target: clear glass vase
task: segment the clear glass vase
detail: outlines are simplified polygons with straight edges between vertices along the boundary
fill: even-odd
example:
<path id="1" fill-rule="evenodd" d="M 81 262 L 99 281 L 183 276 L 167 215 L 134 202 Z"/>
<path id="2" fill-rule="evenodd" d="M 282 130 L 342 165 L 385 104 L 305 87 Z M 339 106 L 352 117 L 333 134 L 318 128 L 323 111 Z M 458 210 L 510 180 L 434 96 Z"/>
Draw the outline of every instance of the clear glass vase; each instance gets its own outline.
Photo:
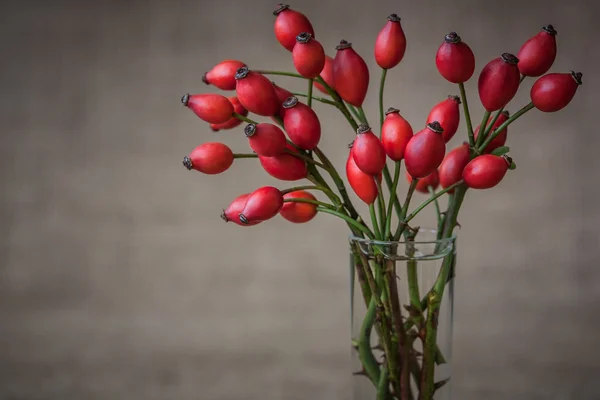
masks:
<path id="1" fill-rule="evenodd" d="M 352 338 L 353 390 L 354 400 L 431 400 L 449 400 L 451 396 L 450 387 L 453 316 L 453 286 L 456 261 L 456 237 L 440 239 L 436 230 L 420 229 L 405 236 L 404 241 L 393 242 L 379 241 L 350 237 L 351 304 Z"/>

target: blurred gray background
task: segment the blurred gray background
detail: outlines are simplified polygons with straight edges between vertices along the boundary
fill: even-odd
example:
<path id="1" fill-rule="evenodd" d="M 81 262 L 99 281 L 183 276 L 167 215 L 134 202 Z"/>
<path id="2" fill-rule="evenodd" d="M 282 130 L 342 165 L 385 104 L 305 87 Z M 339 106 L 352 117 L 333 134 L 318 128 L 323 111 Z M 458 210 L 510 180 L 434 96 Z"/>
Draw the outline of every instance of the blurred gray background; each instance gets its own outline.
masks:
<path id="1" fill-rule="evenodd" d="M 221 140 L 240 153 L 249 149 L 240 129 L 216 134 L 178 102 L 181 94 L 212 91 L 201 82 L 201 74 L 223 59 L 241 59 L 254 68 L 293 70 L 290 54 L 277 43 L 272 32 L 274 1 L 213 0 L 185 1 L 15 1 L 0 2 L 0 128 L 2 135 L 0 166 L 0 398 L 13 400 L 144 399 L 259 400 L 350 399 L 349 307 L 345 224 L 327 215 L 299 227 L 280 218 L 250 229 L 223 223 L 218 214 L 236 195 L 266 184 L 277 184 L 253 160 L 238 160 L 228 172 L 218 177 L 185 171 L 180 159 L 201 142 Z M 599 286 L 598 256 L 600 216 L 596 204 L 599 176 L 597 117 L 600 67 L 596 18 L 600 7 L 593 0 L 550 1 L 307 1 L 291 3 L 311 18 L 319 39 L 332 57 L 338 40 L 346 38 L 368 61 L 373 79 L 365 109 L 376 122 L 378 74 L 371 47 L 388 14 L 399 13 L 409 42 L 404 62 L 390 73 L 384 103 L 401 109 L 414 126 L 421 126 L 431 106 L 458 90 L 437 75 L 434 54 L 447 31 L 456 30 L 477 54 L 477 73 L 467 87 L 475 122 L 481 118 L 475 78 L 483 65 L 503 52 L 517 52 L 522 43 L 549 22 L 558 30 L 559 54 L 552 71 L 582 70 L 584 83 L 570 106 L 557 114 L 530 113 L 509 128 L 510 151 L 518 166 L 497 189 L 468 193 L 461 216 L 459 267 L 456 285 L 453 391 L 456 399 L 600 399 Z M 318 104 L 324 130 L 322 146 L 341 169 L 353 134 L 339 113 Z M 529 79 L 509 108 L 512 112 L 528 102 Z M 294 90 L 306 90 L 303 82 L 280 78 L 276 82 Z M 456 146 L 466 137 L 464 129 L 451 143 Z M 421 224 L 433 222 L 430 210 Z"/>

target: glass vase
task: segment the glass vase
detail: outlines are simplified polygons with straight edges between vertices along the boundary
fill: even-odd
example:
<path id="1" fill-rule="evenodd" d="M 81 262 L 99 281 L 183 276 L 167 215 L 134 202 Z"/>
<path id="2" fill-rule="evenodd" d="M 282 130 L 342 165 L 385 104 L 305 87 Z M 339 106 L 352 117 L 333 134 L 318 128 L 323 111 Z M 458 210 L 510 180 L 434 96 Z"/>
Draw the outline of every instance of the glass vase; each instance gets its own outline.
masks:
<path id="1" fill-rule="evenodd" d="M 419 229 L 405 235 L 404 241 L 389 242 L 350 237 L 351 306 L 352 336 L 353 396 L 354 400 L 431 400 L 449 400 L 451 396 L 451 375 L 453 308 L 453 286 L 456 261 L 456 237 L 441 239 L 436 230 Z"/>

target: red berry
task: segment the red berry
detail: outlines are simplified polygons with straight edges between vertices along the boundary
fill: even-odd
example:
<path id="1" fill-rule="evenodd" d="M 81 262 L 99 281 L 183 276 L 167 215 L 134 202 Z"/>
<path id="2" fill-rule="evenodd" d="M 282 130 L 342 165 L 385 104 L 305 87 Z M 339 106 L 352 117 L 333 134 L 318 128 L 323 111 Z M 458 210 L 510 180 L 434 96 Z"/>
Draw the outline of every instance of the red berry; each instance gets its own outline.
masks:
<path id="1" fill-rule="evenodd" d="M 335 87 L 333 75 L 333 59 L 327 55 L 325 58 L 325 64 L 323 69 L 320 74 L 321 78 L 335 91 Z M 314 81 L 314 86 L 320 91 L 325 94 L 329 94 L 323 85 Z"/>
<path id="2" fill-rule="evenodd" d="M 227 122 L 219 124 L 210 124 L 210 128 L 215 132 L 222 130 L 226 130 L 234 128 L 240 125 L 242 121 L 235 117 L 231 117 Z M 236 96 L 233 96 L 228 98 L 233 106 L 235 112 L 241 115 L 246 116 L 248 115 L 248 111 L 243 107 Z"/>
<path id="3" fill-rule="evenodd" d="M 429 193 L 429 187 L 431 186 L 434 190 L 438 187 L 439 183 L 439 175 L 437 170 L 434 170 L 431 174 L 423 178 L 419 179 L 416 185 L 415 190 L 425 194 Z M 406 178 L 409 183 L 411 183 L 413 179 L 410 174 L 406 173 Z"/>
<path id="4" fill-rule="evenodd" d="M 393 108 L 389 108 L 386 113 L 386 117 L 382 126 L 381 137 L 382 144 L 388 157 L 394 161 L 401 161 L 404 157 L 405 149 L 409 141 L 413 135 L 413 130 L 409 122 L 400 115 L 399 110 Z"/>
<path id="5" fill-rule="evenodd" d="M 503 53 L 502 56 L 490 61 L 481 71 L 478 82 L 478 87 L 480 99 L 482 104 L 486 110 L 492 112 L 500 109 L 507 105 L 517 92 L 520 82 L 520 73 L 517 64 L 520 60 L 513 55 L 508 53 Z"/>
<path id="6" fill-rule="evenodd" d="M 442 135 L 443 130 L 439 122 L 433 121 L 424 129 L 414 135 L 410 140 L 406 147 L 404 157 L 406 169 L 411 176 L 415 178 L 424 178 L 433 172 L 441 163 L 444 157 L 445 151 L 445 143 Z"/>
<path id="7" fill-rule="evenodd" d="M 518 67 L 522 75 L 536 77 L 540 76 L 547 72 L 551 67 L 555 60 L 557 51 L 556 38 L 557 33 L 551 24 L 542 28 L 540 32 L 526 41 L 522 46 L 517 55 L 519 60 Z"/>
<path id="8" fill-rule="evenodd" d="M 358 127 L 357 132 L 357 136 L 353 144 L 351 151 L 353 159 L 360 170 L 369 175 L 378 175 L 382 171 L 386 164 L 386 152 L 379 138 L 374 134 L 369 126 L 363 124 Z"/>
<path id="9" fill-rule="evenodd" d="M 378 188 L 374 177 L 363 172 L 356 164 L 351 153 L 350 153 L 346 163 L 346 174 L 349 184 L 360 199 L 367 204 L 373 204 L 378 195 Z M 381 182 L 381 174 L 376 178 Z"/>
<path id="10" fill-rule="evenodd" d="M 292 92 L 289 91 L 281 87 L 280 87 L 273 82 L 272 82 L 278 101 L 279 106 L 281 106 L 285 100 L 293 95 Z"/>
<path id="11" fill-rule="evenodd" d="M 284 128 L 292 142 L 301 149 L 308 150 L 314 149 L 319 143 L 321 135 L 321 127 L 320 122 L 315 112 L 308 106 L 298 101 L 298 97 L 291 96 L 282 104 L 285 111 L 283 114 L 283 120 Z"/>
<path id="12" fill-rule="evenodd" d="M 512 161 L 509 156 L 500 156 L 485 154 L 471 160 L 464 169 L 462 175 L 464 180 L 468 187 L 475 189 L 487 189 L 496 186 L 503 178 L 511 165 Z"/>
<path id="13" fill-rule="evenodd" d="M 277 114 L 280 105 L 275 90 L 271 81 L 259 73 L 251 71 L 245 66 L 237 70 L 235 77 L 237 81 L 236 86 L 236 94 L 241 104 L 249 111 L 262 116 L 272 116 Z"/>
<path id="14" fill-rule="evenodd" d="M 249 224 L 253 222 L 258 222 L 270 219 L 277 215 L 283 206 L 283 196 L 277 188 L 270 186 L 266 186 L 258 189 L 251 193 L 246 200 L 245 205 L 239 215 L 239 220 L 244 224 Z"/>
<path id="15" fill-rule="evenodd" d="M 241 195 L 234 199 L 230 205 L 222 211 L 221 218 L 226 222 L 233 222 L 238 225 L 243 226 L 247 226 L 256 225 L 262 221 L 253 221 L 247 224 L 243 224 L 239 219 L 239 215 L 244 208 L 247 199 L 250 193 L 246 193 Z"/>
<path id="16" fill-rule="evenodd" d="M 297 43 L 294 47 L 292 54 L 294 65 L 299 74 L 306 78 L 310 79 L 319 76 L 324 67 L 326 58 L 324 50 L 321 44 L 310 35 L 310 33 L 302 32 L 296 38 Z"/>
<path id="17" fill-rule="evenodd" d="M 533 104 L 538 110 L 545 112 L 556 112 L 568 105 L 573 98 L 578 88 L 582 83 L 582 73 L 576 73 L 572 71 L 570 74 L 566 73 L 553 73 L 542 76 L 533 85 L 530 93 Z"/>
<path id="18" fill-rule="evenodd" d="M 400 22 L 402 20 L 396 14 L 392 14 L 387 17 L 388 21 L 378 35 L 375 44 L 375 59 L 378 65 L 384 69 L 389 69 L 394 67 L 400 63 L 405 53 L 406 47 L 406 38 Z"/>
<path id="19" fill-rule="evenodd" d="M 475 68 L 475 58 L 473 53 L 469 46 L 463 42 L 459 35 L 455 32 L 450 32 L 445 37 L 444 43 L 439 48 L 436 54 L 436 66 L 441 76 L 450 82 L 455 83 L 463 83 L 470 79 L 474 72 Z"/>
<path id="20" fill-rule="evenodd" d="M 231 118 L 234 111 L 234 108 L 231 102 L 224 96 L 217 94 L 198 94 L 194 95 L 186 94 L 181 99 L 182 103 L 190 109 L 200 118 L 208 123 L 217 124 L 225 123 Z"/>
<path id="21" fill-rule="evenodd" d="M 257 125 L 251 123 L 246 126 L 244 130 L 245 135 L 248 137 L 250 146 L 255 153 L 261 156 L 270 157 L 284 153 L 287 147 L 287 141 L 285 135 L 281 129 L 274 125 L 269 123 L 261 123 Z"/>
<path id="22" fill-rule="evenodd" d="M 507 137 L 507 126 L 491 141 L 484 151 L 486 153 L 490 153 L 497 148 L 502 146 L 506 143 Z M 499 116 L 495 123 L 490 131 L 489 135 L 509 118 L 509 111 L 503 111 Z M 474 132 L 474 138 L 476 141 L 480 132 L 480 125 L 478 125 Z M 486 125 L 488 127 L 491 119 L 490 116 Z"/>
<path id="23" fill-rule="evenodd" d="M 280 212 L 280 215 L 287 220 L 294 223 L 306 223 L 313 219 L 317 213 L 317 206 L 313 204 L 296 202 L 285 202 Z M 317 200 L 315 196 L 306 191 L 301 190 L 293 192 L 284 195 L 284 199 L 302 199 Z"/>
<path id="24" fill-rule="evenodd" d="M 276 17 L 274 28 L 275 35 L 280 44 L 289 51 L 292 52 L 295 45 L 297 35 L 303 32 L 309 32 L 313 38 L 315 36 L 313 26 L 305 15 L 297 11 L 290 9 L 289 6 L 279 3 L 273 13 Z"/>
<path id="25" fill-rule="evenodd" d="M 280 180 L 289 181 L 295 181 L 303 179 L 307 176 L 308 172 L 305 161 L 291 154 L 284 153 L 279 155 L 271 157 L 267 157 L 259 156 L 259 161 L 264 170 L 273 177 Z M 288 144 L 287 149 L 293 152 L 299 152 L 294 147 Z"/>
<path id="26" fill-rule="evenodd" d="M 205 84 L 210 84 L 222 90 L 235 90 L 236 86 L 236 82 L 235 75 L 237 70 L 245 66 L 243 62 L 235 60 L 225 60 L 215 66 L 203 75 L 202 79 Z"/>
<path id="27" fill-rule="evenodd" d="M 209 142 L 198 146 L 187 156 L 183 160 L 183 165 L 189 170 L 193 169 L 206 174 L 218 174 L 227 170 L 233 163 L 234 159 L 233 154 L 230 148 L 224 144 L 216 142 Z"/>
<path id="28" fill-rule="evenodd" d="M 343 39 L 336 48 L 337 52 L 333 64 L 334 87 L 342 99 L 354 106 L 360 107 L 365 99 L 369 83 L 369 71 L 367 65 L 361 56 L 352 48 L 352 44 Z"/>
<path id="29" fill-rule="evenodd" d="M 470 162 L 470 152 L 468 143 L 464 143 L 447 153 L 438 170 L 440 183 L 443 188 L 446 188 L 454 184 L 462 179 L 462 174 L 465 167 Z M 451 189 L 450 193 L 454 191 Z"/>
<path id="30" fill-rule="evenodd" d="M 458 128 L 460 120 L 460 113 L 459 106 L 461 102 L 459 97 L 450 95 L 447 99 L 434 106 L 427 117 L 426 125 L 434 121 L 438 121 L 443 129 L 443 138 L 446 143 L 454 136 Z"/>

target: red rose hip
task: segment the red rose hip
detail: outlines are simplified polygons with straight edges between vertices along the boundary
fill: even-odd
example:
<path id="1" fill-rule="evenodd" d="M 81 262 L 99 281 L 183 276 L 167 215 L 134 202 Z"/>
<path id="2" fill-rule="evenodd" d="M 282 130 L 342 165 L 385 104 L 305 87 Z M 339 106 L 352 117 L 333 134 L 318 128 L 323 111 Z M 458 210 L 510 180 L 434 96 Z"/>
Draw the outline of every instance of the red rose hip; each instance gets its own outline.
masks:
<path id="1" fill-rule="evenodd" d="M 246 200 L 245 205 L 239 215 L 239 220 L 244 224 L 249 224 L 253 222 L 259 222 L 270 219 L 277 215 L 283 206 L 283 196 L 277 188 L 270 186 L 266 186 L 258 189 L 251 193 Z"/>
<path id="2" fill-rule="evenodd" d="M 508 127 L 506 127 L 496 136 L 484 150 L 485 153 L 490 153 L 497 148 L 502 146 L 506 143 L 507 137 L 507 131 Z M 501 113 L 496 121 L 492 127 L 488 135 L 492 134 L 494 131 L 496 129 L 506 121 L 510 116 L 509 112 L 505 110 Z M 474 132 L 474 138 L 476 141 L 480 133 L 480 125 L 478 125 Z M 489 118 L 487 124 L 489 126 L 491 118 Z"/>
<path id="3" fill-rule="evenodd" d="M 218 174 L 224 172 L 233 164 L 234 158 L 233 154 L 230 148 L 223 143 L 213 142 L 209 142 L 198 146 L 187 156 L 183 160 L 183 165 L 189 170 L 193 169 L 206 174 Z"/>
<path id="4" fill-rule="evenodd" d="M 313 219 L 317 214 L 317 206 L 313 204 L 297 202 L 284 202 L 283 206 L 280 212 L 280 215 L 287 220 L 294 223 L 306 223 Z M 308 192 L 303 190 L 291 192 L 284 195 L 284 199 L 298 199 L 317 200 L 315 196 Z"/>
<path id="5" fill-rule="evenodd" d="M 370 127 L 363 124 L 358 127 L 357 132 L 357 136 L 352 146 L 351 153 L 354 161 L 360 170 L 369 175 L 373 176 L 381 173 L 386 163 L 386 152 L 379 138 L 372 132 Z"/>
<path id="6" fill-rule="evenodd" d="M 386 111 L 386 115 L 382 126 L 381 139 L 382 144 L 388 157 L 394 161 L 401 161 L 404 157 L 405 149 L 413 134 L 413 130 L 408 121 L 401 116 L 399 110 L 394 108 L 390 108 Z"/>
<path id="7" fill-rule="evenodd" d="M 444 189 L 454 184 L 462 179 L 462 174 L 465 167 L 470 162 L 470 152 L 468 143 L 463 143 L 462 145 L 448 152 L 438 169 L 439 179 L 441 185 Z M 453 189 L 449 192 L 452 193 Z"/>
<path id="8" fill-rule="evenodd" d="M 297 11 L 293 10 L 287 5 L 279 3 L 273 13 L 276 17 L 274 28 L 275 35 L 280 44 L 289 51 L 292 52 L 295 45 L 297 35 L 302 32 L 306 32 L 310 33 L 312 37 L 315 37 L 314 30 L 311 23 L 305 15 Z"/>
<path id="9" fill-rule="evenodd" d="M 335 87 L 333 75 L 333 59 L 326 55 L 325 60 L 325 64 L 322 71 L 321 70 L 320 76 L 325 82 L 329 86 L 335 91 Z M 316 81 L 312 82 L 316 88 L 320 91 L 325 94 L 330 94 L 325 87 Z"/>
<path id="10" fill-rule="evenodd" d="M 428 124 L 434 121 L 438 121 L 443 129 L 443 138 L 446 143 L 454 136 L 458 129 L 460 118 L 460 113 L 459 106 L 462 102 L 458 96 L 449 95 L 447 99 L 434 106 L 427 117 L 426 124 Z"/>
<path id="11" fill-rule="evenodd" d="M 225 123 L 231 118 L 234 111 L 234 108 L 231 102 L 224 96 L 217 94 L 198 94 L 194 95 L 186 94 L 181 99 L 182 104 L 190 109 L 201 119 L 209 123 L 216 124 Z"/>
<path id="12" fill-rule="evenodd" d="M 275 90 L 271 81 L 259 73 L 251 71 L 246 67 L 238 69 L 235 76 L 236 80 L 236 94 L 241 104 L 249 111 L 262 116 L 273 116 L 277 114 L 280 105 Z"/>
<path id="13" fill-rule="evenodd" d="M 235 198 L 232 202 L 221 214 L 221 218 L 226 222 L 232 222 L 238 225 L 243 226 L 249 226 L 258 224 L 261 221 L 254 221 L 247 224 L 243 224 L 239 219 L 239 215 L 244 208 L 247 199 L 250 193 L 245 193 Z"/>
<path id="14" fill-rule="evenodd" d="M 242 121 L 235 117 L 231 117 L 227 122 L 219 124 L 210 124 L 210 128 L 215 132 L 222 130 L 226 130 L 234 128 L 240 125 Z M 241 104 L 236 96 L 232 96 L 227 99 L 233 104 L 234 112 L 243 116 L 247 116 L 248 112 Z"/>
<path id="15" fill-rule="evenodd" d="M 293 96 L 292 92 L 289 91 L 275 84 L 275 82 L 272 82 L 278 101 L 279 105 L 281 105 L 287 98 Z"/>
<path id="16" fill-rule="evenodd" d="M 553 73 L 542 76 L 532 86 L 530 94 L 533 105 L 539 110 L 545 112 L 556 112 L 567 106 L 573 98 L 578 88 L 582 83 L 582 73 L 576 73 L 572 71 L 570 74 L 566 73 Z"/>
<path id="17" fill-rule="evenodd" d="M 378 195 L 378 188 L 375 180 L 376 178 L 381 182 L 381 176 L 374 177 L 363 172 L 356 164 L 351 153 L 350 153 L 347 159 L 346 166 L 346 175 L 349 183 L 353 190 L 360 199 L 367 204 L 371 204 L 374 203 Z"/>
<path id="18" fill-rule="evenodd" d="M 414 135 L 407 144 L 404 157 L 406 169 L 411 176 L 415 178 L 424 178 L 433 172 L 441 163 L 444 157 L 445 151 L 445 143 L 442 135 L 443 130 L 439 122 L 433 121 L 424 129 Z"/>
<path id="19" fill-rule="evenodd" d="M 321 127 L 320 122 L 315 112 L 308 106 L 300 102 L 297 97 L 291 95 L 283 104 L 284 113 L 283 114 L 283 120 L 284 128 L 292 142 L 301 149 L 308 150 L 314 149 L 319 143 L 321 135 Z"/>
<path id="20" fill-rule="evenodd" d="M 478 82 L 478 89 L 481 102 L 485 109 L 490 112 L 498 110 L 507 105 L 517 92 L 520 82 L 520 73 L 517 64 L 520 59 L 509 53 L 503 53 L 502 56 L 490 61 L 481 71 Z"/>
<path id="21" fill-rule="evenodd" d="M 296 39 L 297 42 L 293 49 L 292 56 L 294 65 L 299 74 L 306 78 L 311 79 L 319 76 L 323 69 L 324 68 L 326 59 L 324 50 L 321 44 L 311 36 L 311 34 L 307 32 L 301 32 Z"/>
<path id="22" fill-rule="evenodd" d="M 401 18 L 396 14 L 392 14 L 387 17 L 388 21 L 381 31 L 379 33 L 376 40 L 374 53 L 377 64 L 384 69 L 391 69 L 400 63 L 405 53 L 406 47 L 406 39 L 405 34 L 401 25 Z"/>
<path id="23" fill-rule="evenodd" d="M 361 56 L 352 48 L 352 44 L 342 40 L 336 48 L 337 52 L 333 64 L 333 73 L 335 88 L 342 99 L 356 107 L 361 107 L 367 93 L 369 82 L 369 71 L 367 65 Z"/>
<path id="24" fill-rule="evenodd" d="M 261 156 L 272 157 L 284 153 L 287 146 L 287 141 L 285 135 L 281 129 L 274 125 L 269 123 L 261 123 L 256 125 L 252 123 L 245 127 L 244 132 L 249 141 L 250 146 L 255 153 Z"/>
<path id="25" fill-rule="evenodd" d="M 284 153 L 279 155 L 271 157 L 258 156 L 259 161 L 264 170 L 271 176 L 277 179 L 285 181 L 296 181 L 306 178 L 308 171 L 305 161 L 288 153 Z M 294 147 L 288 144 L 286 149 L 292 152 L 299 152 Z"/>
<path id="26" fill-rule="evenodd" d="M 468 187 L 475 189 L 487 189 L 496 186 L 503 178 L 511 165 L 512 161 L 509 156 L 499 156 L 486 154 L 475 158 L 469 162 L 463 171 L 462 176 Z"/>
<path id="27" fill-rule="evenodd" d="M 550 69 L 555 60 L 557 51 L 556 36 L 557 33 L 551 24 L 542 28 L 539 33 L 526 41 L 522 46 L 517 55 L 519 60 L 518 65 L 521 74 L 525 76 L 537 77 L 542 75 Z"/>
<path id="28" fill-rule="evenodd" d="M 415 190 L 425 194 L 429 193 L 429 187 L 435 190 L 439 184 L 439 175 L 437 170 L 434 170 L 431 174 L 423 178 L 419 179 L 416 185 Z M 406 174 L 407 182 L 412 183 L 412 178 L 407 172 Z"/>
<path id="29" fill-rule="evenodd" d="M 215 66 L 203 75 L 202 79 L 205 84 L 213 85 L 222 90 L 235 90 L 236 86 L 236 82 L 235 75 L 237 70 L 245 66 L 243 62 L 236 60 L 225 60 Z"/>
<path id="30" fill-rule="evenodd" d="M 450 82 L 455 83 L 463 83 L 470 79 L 474 72 L 475 68 L 475 58 L 473 53 L 469 46 L 463 42 L 459 35 L 455 32 L 450 32 L 445 36 L 444 41 L 436 53 L 436 66 L 440 75 Z"/>

